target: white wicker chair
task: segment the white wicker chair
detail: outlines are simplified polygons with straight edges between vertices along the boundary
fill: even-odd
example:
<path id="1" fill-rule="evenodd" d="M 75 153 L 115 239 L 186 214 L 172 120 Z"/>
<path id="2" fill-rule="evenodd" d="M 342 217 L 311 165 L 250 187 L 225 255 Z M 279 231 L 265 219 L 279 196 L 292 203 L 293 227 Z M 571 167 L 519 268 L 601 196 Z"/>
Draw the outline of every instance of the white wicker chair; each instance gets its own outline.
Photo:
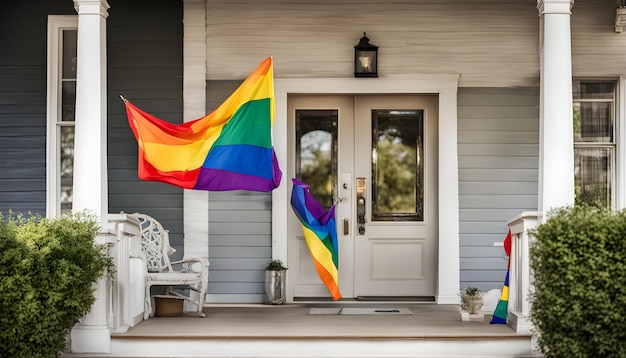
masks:
<path id="1" fill-rule="evenodd" d="M 203 309 L 208 281 L 208 271 L 209 261 L 206 257 L 192 258 L 171 262 L 169 258 L 176 250 L 169 245 L 169 234 L 157 220 L 145 214 L 135 213 L 130 215 L 139 221 L 141 229 L 141 248 L 146 261 L 145 304 L 144 319 L 148 319 L 152 314 L 153 299 L 151 295 L 151 286 L 168 286 L 167 294 L 176 296 L 192 303 L 197 306 L 197 315 L 204 317 Z M 198 298 L 192 298 L 193 294 L 186 296 L 174 291 L 172 287 L 184 285 L 197 293 Z M 180 266 L 181 270 L 174 270 L 171 265 Z"/>

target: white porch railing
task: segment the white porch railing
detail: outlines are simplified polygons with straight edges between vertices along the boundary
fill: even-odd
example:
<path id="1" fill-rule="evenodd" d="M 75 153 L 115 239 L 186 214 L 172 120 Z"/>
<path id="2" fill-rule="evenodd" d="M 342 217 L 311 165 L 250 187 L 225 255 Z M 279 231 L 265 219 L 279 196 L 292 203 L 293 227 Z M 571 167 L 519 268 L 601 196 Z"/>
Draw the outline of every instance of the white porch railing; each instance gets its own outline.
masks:
<path id="1" fill-rule="evenodd" d="M 114 261 L 116 268 L 115 280 L 110 287 L 108 294 L 107 318 L 109 329 L 113 332 L 125 332 L 143 319 L 144 308 L 145 266 L 141 247 L 139 222 L 124 213 L 107 215 L 110 228 L 116 235 L 115 243 L 110 248 L 110 254 Z"/>
<path id="2" fill-rule="evenodd" d="M 512 235 L 509 278 L 509 292 L 507 322 L 517 333 L 531 333 L 533 326 L 529 319 L 530 309 L 531 305 L 529 295 L 534 290 L 532 273 L 530 269 L 530 263 L 529 248 L 535 238 L 530 235 L 528 231 L 538 226 L 542 218 L 542 212 L 532 211 L 534 212 L 524 212 L 507 222 Z"/>
<path id="3" fill-rule="evenodd" d="M 85 318 L 75 325 L 71 333 L 71 352 L 76 353 L 111 353 L 110 332 L 125 332 L 143 319 L 144 313 L 144 292 L 146 272 L 146 267 L 141 249 L 140 230 L 139 222 L 125 214 L 108 214 L 108 223 L 101 231 L 96 238 L 96 242 L 107 245 L 116 269 L 111 282 L 105 275 L 95 286 L 95 293 L 96 301 Z"/>

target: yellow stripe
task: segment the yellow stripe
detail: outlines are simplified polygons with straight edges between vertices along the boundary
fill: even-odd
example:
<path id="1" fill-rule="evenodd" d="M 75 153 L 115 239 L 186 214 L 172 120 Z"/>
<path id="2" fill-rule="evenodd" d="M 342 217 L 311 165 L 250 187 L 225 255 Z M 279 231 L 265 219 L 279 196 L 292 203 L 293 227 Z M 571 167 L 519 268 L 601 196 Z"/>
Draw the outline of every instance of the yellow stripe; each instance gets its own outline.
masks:
<path id="1" fill-rule="evenodd" d="M 332 255 L 329 251 L 315 234 L 314 232 L 309 229 L 305 226 L 303 227 L 304 236 L 310 251 L 313 257 L 324 267 L 328 270 L 332 277 L 334 282 L 338 285 L 338 273 L 336 268 L 332 260 Z"/>
<path id="2" fill-rule="evenodd" d="M 274 102 L 273 77 L 270 73 L 259 77 L 257 81 L 245 84 L 236 91 L 214 111 L 191 125 L 194 132 L 199 132 L 204 130 L 208 127 L 226 123 L 240 106 L 250 101 L 269 98 Z M 271 115 L 271 124 L 274 125 L 275 112 L 274 103 L 271 103 L 272 112 Z M 261 81 L 260 85 L 258 81 Z M 258 86 L 256 90 L 254 88 Z"/>
<path id="3" fill-rule="evenodd" d="M 507 300 L 508 302 L 509 288 L 508 286 L 507 286 L 503 286 L 500 300 Z"/>
<path id="4" fill-rule="evenodd" d="M 207 131 L 210 135 L 207 139 L 182 145 L 173 145 L 157 143 L 152 143 L 142 142 L 145 159 L 158 170 L 165 172 L 194 170 L 202 166 L 212 145 L 218 137 L 221 131 L 221 126 L 218 128 L 214 128 Z"/>

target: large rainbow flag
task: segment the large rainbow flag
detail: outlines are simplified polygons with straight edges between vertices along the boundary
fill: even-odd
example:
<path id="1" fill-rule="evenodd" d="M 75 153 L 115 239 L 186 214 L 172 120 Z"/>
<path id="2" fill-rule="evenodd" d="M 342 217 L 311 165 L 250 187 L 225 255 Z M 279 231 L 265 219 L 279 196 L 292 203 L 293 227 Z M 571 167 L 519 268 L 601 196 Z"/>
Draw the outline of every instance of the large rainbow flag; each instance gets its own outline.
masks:
<path id="1" fill-rule="evenodd" d="M 220 191 L 241 189 L 268 192 L 278 187 L 282 176 L 272 144 L 271 132 L 275 117 L 275 108 L 272 57 L 263 61 L 259 67 L 245 80 L 235 92 L 213 112 L 201 118 L 178 125 L 173 124 L 150 115 L 123 98 L 126 106 L 128 121 L 138 143 L 138 175 L 140 179 L 162 182 L 188 189 Z"/>
<path id="2" fill-rule="evenodd" d="M 335 218 L 335 204 L 326 212 L 321 204 L 310 194 L 308 185 L 294 178 L 291 199 L 291 205 L 296 215 L 301 222 L 305 240 L 311 253 L 312 258 L 318 274 L 322 281 L 331 293 L 333 300 L 339 300 L 342 296 L 338 287 L 338 245 Z"/>

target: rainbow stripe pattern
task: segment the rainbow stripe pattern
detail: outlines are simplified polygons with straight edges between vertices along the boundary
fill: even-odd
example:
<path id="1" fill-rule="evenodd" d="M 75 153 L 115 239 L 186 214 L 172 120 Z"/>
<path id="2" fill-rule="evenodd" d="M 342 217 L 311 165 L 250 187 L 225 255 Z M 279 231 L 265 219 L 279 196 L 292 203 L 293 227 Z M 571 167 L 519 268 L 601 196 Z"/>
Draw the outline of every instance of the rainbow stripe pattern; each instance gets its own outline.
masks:
<path id="1" fill-rule="evenodd" d="M 259 66 L 240 86 L 236 91 L 213 112 L 201 118 L 178 125 L 173 124 L 155 117 L 139 109 L 128 101 L 124 100 L 129 124 L 138 143 L 138 175 L 140 179 L 161 182 L 188 189 L 216 191 L 235 190 L 239 189 L 266 192 L 270 191 L 279 186 L 282 174 L 272 144 L 272 128 L 275 117 L 275 108 L 272 57 L 263 61 Z"/>
<path id="2" fill-rule="evenodd" d="M 509 257 L 508 262 L 508 266 L 504 284 L 501 292 L 501 296 L 494 311 L 490 324 L 506 324 L 507 312 L 508 308 L 509 286 L 510 263 L 511 245 L 512 237 L 510 229 L 504 241 L 504 248 L 506 253 Z"/>
<path id="3" fill-rule="evenodd" d="M 338 245 L 335 218 L 335 204 L 326 212 L 321 204 L 310 194 L 308 185 L 294 178 L 291 199 L 291 204 L 294 211 L 301 223 L 305 239 L 310 252 L 319 277 L 328 289 L 331 294 L 333 301 L 342 298 L 338 285 Z"/>

